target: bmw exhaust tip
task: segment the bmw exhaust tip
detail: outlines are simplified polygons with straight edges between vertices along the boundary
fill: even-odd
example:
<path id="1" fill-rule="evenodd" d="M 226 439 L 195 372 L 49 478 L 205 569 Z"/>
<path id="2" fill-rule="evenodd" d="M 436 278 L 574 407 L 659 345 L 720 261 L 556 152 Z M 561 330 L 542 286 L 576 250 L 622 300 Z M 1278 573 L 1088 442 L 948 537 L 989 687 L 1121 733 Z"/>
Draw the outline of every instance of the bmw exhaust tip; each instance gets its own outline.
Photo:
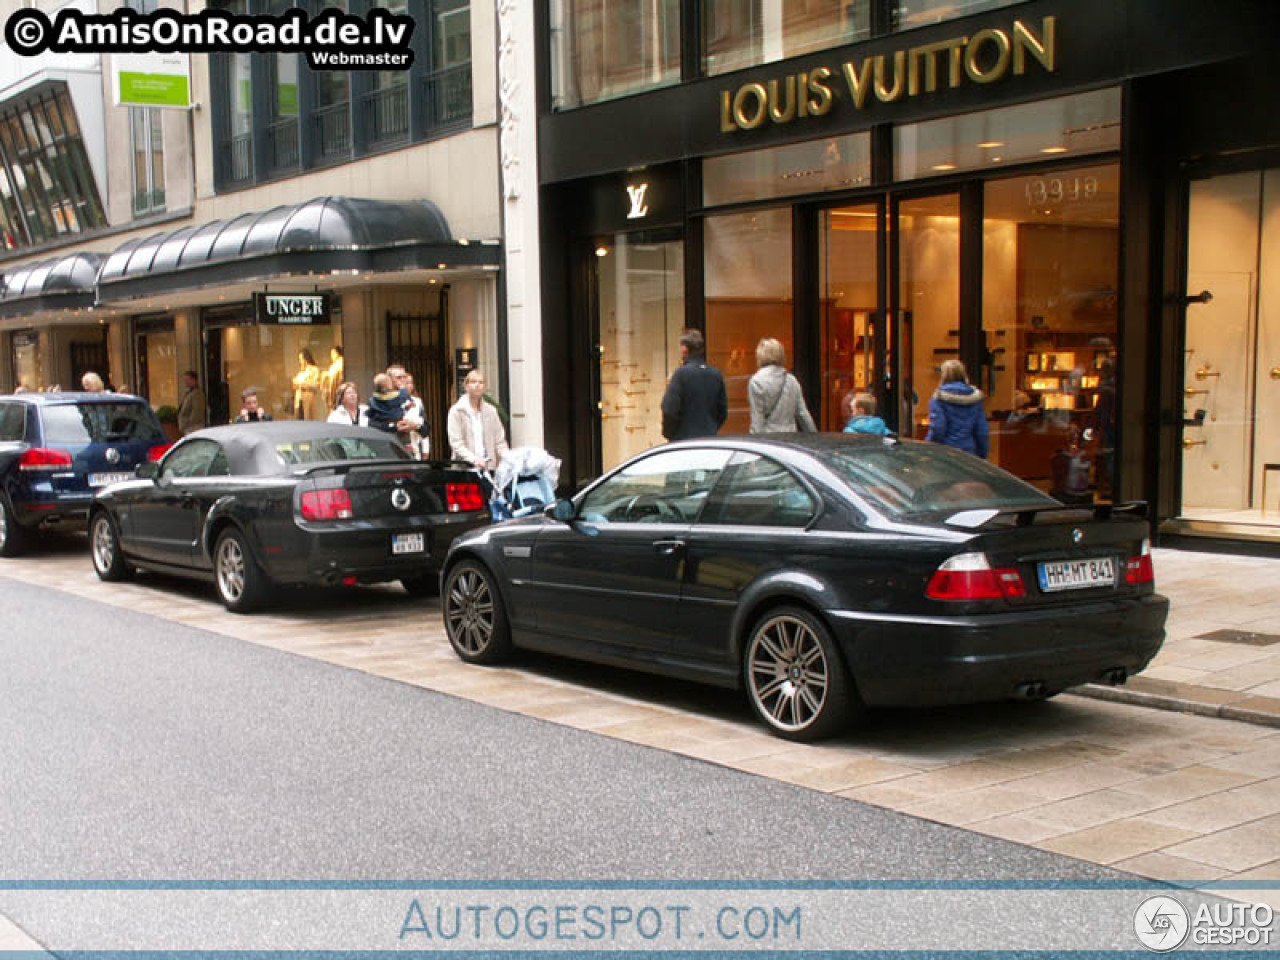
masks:
<path id="1" fill-rule="evenodd" d="M 1047 691 L 1043 682 L 1036 681 L 1020 684 L 1016 687 L 1014 692 L 1016 698 L 1031 701 L 1046 699 Z"/>

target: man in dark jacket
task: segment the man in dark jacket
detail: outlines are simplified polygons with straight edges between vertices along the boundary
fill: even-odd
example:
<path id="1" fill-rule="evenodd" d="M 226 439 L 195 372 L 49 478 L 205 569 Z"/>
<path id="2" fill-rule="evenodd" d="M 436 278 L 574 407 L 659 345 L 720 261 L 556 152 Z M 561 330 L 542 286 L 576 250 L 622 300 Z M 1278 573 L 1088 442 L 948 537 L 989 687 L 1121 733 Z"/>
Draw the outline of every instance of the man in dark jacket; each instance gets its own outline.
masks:
<path id="1" fill-rule="evenodd" d="M 724 380 L 719 370 L 706 363 L 703 333 L 695 329 L 686 329 L 679 339 L 682 364 L 672 375 L 661 404 L 663 436 L 672 441 L 715 435 L 727 418 L 727 396 Z"/>

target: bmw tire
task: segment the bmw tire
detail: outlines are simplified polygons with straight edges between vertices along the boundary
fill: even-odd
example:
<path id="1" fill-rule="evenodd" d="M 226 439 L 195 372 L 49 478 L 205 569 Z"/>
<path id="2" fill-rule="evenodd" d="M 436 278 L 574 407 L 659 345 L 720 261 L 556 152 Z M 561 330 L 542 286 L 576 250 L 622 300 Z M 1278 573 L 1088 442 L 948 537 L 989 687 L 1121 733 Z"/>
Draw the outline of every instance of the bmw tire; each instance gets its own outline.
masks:
<path id="1" fill-rule="evenodd" d="M 475 560 L 467 559 L 461 561 L 449 570 L 443 587 L 443 611 L 446 629 L 451 644 L 458 657 L 467 663 L 480 664 L 497 663 L 509 656 L 512 648 L 510 629 L 502 599 L 493 576 L 487 568 Z"/>
<path id="2" fill-rule="evenodd" d="M 756 622 L 749 635 L 743 660 L 743 677 L 749 700 L 756 714 L 776 736 L 795 741 L 811 741 L 831 735 L 845 728 L 862 705 L 830 631 L 822 621 L 806 609 L 788 606 L 771 609 Z"/>

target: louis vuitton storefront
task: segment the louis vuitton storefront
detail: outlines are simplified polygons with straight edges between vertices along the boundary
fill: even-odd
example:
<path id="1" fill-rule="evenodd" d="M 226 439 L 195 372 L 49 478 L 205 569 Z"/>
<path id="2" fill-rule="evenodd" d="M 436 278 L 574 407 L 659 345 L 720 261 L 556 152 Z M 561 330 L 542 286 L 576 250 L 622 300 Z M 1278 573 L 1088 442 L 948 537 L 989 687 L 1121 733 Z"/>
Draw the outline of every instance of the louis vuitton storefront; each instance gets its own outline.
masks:
<path id="1" fill-rule="evenodd" d="M 847 3 L 827 14 L 767 0 L 670 4 L 676 20 L 636 15 L 635 36 L 654 29 L 662 45 L 607 55 L 591 43 L 593 0 L 557 0 L 543 39 L 550 70 L 541 133 L 545 382 L 573 388 L 546 390 L 548 446 L 569 453 L 570 475 L 582 480 L 661 440 L 658 406 L 683 326 L 701 327 L 730 391 L 729 433 L 747 430 L 746 386 L 762 336 L 781 339 L 822 430 L 842 430 L 850 393 L 870 392 L 900 435 L 922 437 L 942 360 L 959 357 L 985 395 L 993 461 L 1067 502 L 1147 499 L 1167 533 L 1280 541 L 1280 424 L 1280 378 L 1267 375 L 1277 362 L 1272 226 L 1280 133 L 1260 66 L 1275 15 L 1265 3 L 1231 2 L 1213 7 L 1184 1 L 978 2 L 957 18 L 954 3 Z"/>

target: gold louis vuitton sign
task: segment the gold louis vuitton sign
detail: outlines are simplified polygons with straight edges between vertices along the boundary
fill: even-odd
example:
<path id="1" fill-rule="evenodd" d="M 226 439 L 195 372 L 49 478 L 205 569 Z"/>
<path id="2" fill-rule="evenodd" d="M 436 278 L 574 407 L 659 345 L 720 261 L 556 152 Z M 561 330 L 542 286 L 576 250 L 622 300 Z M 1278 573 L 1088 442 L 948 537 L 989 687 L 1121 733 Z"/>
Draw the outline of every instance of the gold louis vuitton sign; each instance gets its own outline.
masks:
<path id="1" fill-rule="evenodd" d="M 733 91 L 724 89 L 720 94 L 720 130 L 724 133 L 761 128 L 766 122 L 781 124 L 829 113 L 837 100 L 846 99 L 858 110 L 867 109 L 877 101 L 884 103 L 970 84 L 991 84 L 1009 75 L 1022 76 L 1032 60 L 1050 74 L 1056 69 L 1056 16 L 1043 17 L 1038 33 L 1021 20 L 1014 20 L 1011 31 L 988 27 L 975 34 L 845 62 L 835 69 L 823 66 L 767 81 L 748 83 Z"/>

